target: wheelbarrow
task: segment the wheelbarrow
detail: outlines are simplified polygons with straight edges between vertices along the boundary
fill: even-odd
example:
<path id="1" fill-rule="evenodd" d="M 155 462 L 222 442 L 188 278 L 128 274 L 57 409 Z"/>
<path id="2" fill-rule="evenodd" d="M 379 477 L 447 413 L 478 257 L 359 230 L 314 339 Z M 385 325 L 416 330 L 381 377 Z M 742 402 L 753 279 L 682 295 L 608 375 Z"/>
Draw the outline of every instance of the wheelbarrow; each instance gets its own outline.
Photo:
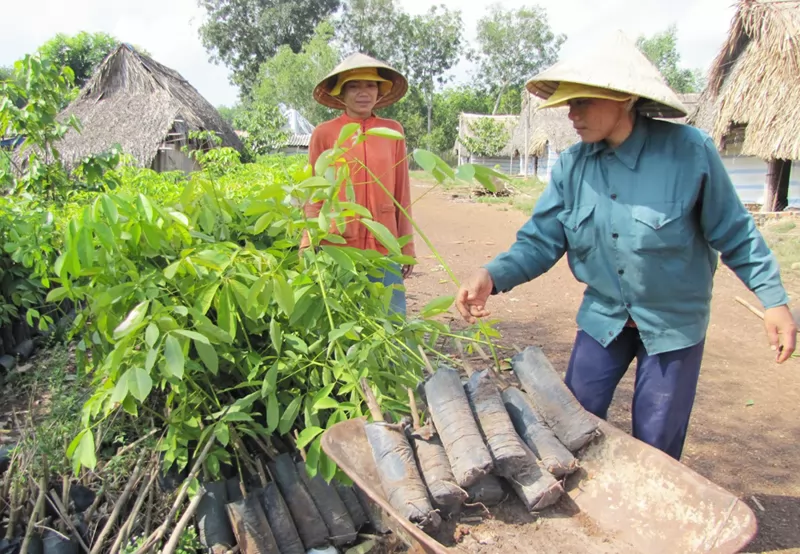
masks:
<path id="1" fill-rule="evenodd" d="M 599 421 L 601 435 L 579 453 L 581 468 L 566 480 L 564 498 L 555 506 L 535 515 L 528 514 L 514 496 L 509 496 L 501 505 L 491 509 L 492 516 L 461 532 L 462 540 L 439 541 L 399 515 L 386 500 L 364 430 L 365 418 L 339 422 L 324 433 L 321 444 L 324 451 L 382 511 L 385 525 L 416 551 L 437 554 L 508 552 L 567 553 L 731 553 L 740 551 L 754 538 L 758 524 L 751 509 L 738 498 L 660 451 L 636 439 L 604 421 Z M 519 505 L 516 518 L 507 517 L 515 502 Z"/>

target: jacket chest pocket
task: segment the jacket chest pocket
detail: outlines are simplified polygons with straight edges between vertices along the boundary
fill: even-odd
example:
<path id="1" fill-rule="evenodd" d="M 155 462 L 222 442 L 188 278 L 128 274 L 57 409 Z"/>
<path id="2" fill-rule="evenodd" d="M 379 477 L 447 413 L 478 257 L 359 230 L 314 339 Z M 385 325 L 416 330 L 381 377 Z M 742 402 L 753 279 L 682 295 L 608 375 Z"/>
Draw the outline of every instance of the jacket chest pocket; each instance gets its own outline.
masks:
<path id="1" fill-rule="evenodd" d="M 686 221 L 683 201 L 655 203 L 647 206 L 633 206 L 631 212 L 633 220 L 631 229 L 632 241 L 632 246 L 634 250 L 646 252 L 656 252 L 682 250 L 687 248 L 690 237 L 689 229 Z"/>
<path id="2" fill-rule="evenodd" d="M 574 254 L 577 259 L 583 261 L 596 246 L 596 226 L 594 220 L 595 205 L 584 205 L 560 212 L 557 216 L 558 220 L 562 223 L 567 240 L 567 246 L 568 252 Z"/>

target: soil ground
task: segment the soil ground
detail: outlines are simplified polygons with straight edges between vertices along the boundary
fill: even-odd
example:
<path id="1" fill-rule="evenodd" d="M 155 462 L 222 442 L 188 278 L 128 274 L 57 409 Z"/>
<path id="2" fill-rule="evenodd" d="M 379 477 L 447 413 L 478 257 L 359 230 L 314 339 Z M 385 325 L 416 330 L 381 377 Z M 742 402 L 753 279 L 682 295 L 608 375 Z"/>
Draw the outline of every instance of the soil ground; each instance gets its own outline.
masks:
<path id="1" fill-rule="evenodd" d="M 800 418 L 796 415 L 800 400 L 800 362 L 797 358 L 778 366 L 769 348 L 761 321 L 733 299 L 738 295 L 758 307 L 758 301 L 728 268 L 720 265 L 715 282 L 712 313 L 698 391 L 682 462 L 703 476 L 741 497 L 753 510 L 759 521 L 759 533 L 744 552 L 800 552 Z M 459 280 L 508 247 L 528 215 L 505 205 L 476 203 L 463 193 L 439 189 L 431 191 L 431 184 L 416 180 L 412 191 L 416 201 L 412 210 L 415 219 Z M 536 280 L 490 300 L 489 307 L 502 335 L 501 345 L 507 347 L 540 345 L 558 370 L 565 371 L 577 327 L 574 319 L 585 288 L 574 279 L 564 258 L 550 272 Z M 420 237 L 416 237 L 418 264 L 407 284 L 410 315 L 434 297 L 445 294 L 455 294 L 455 287 Z M 608 421 L 626 431 L 630 432 L 630 408 L 635 370 L 631 368 L 617 390 Z M 449 315 L 455 328 L 463 324 L 454 307 Z M 791 294 L 797 283 L 789 280 L 788 285 Z"/>

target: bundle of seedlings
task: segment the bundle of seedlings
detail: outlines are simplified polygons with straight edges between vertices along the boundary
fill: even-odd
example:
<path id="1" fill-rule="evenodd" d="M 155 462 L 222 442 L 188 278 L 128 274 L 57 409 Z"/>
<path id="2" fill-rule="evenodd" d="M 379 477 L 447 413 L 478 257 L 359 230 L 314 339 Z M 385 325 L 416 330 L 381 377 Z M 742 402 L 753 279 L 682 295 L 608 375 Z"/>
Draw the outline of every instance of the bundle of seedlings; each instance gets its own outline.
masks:
<path id="1" fill-rule="evenodd" d="M 528 511 L 539 511 L 556 503 L 564 492 L 562 483 L 550 473 L 539 466 L 536 456 L 523 444 L 527 456 L 526 463 L 517 469 L 515 473 L 507 479 L 517 495 L 522 501 Z"/>
<path id="2" fill-rule="evenodd" d="M 409 435 L 409 440 L 413 448 L 423 481 L 435 506 L 445 509 L 450 512 L 455 512 L 468 497 L 467 491 L 458 486 L 452 472 L 447 456 L 432 422 L 428 421 L 425 426 L 420 426 L 420 420 L 416 401 L 413 390 L 409 387 L 408 392 L 413 425 L 413 429 Z"/>
<path id="3" fill-rule="evenodd" d="M 490 507 L 500 504 L 506 497 L 506 492 L 504 491 L 501 479 L 492 474 L 487 474 L 480 479 L 475 483 L 466 489 L 468 496 L 468 502 L 471 504 L 482 504 L 483 506 Z"/>
<path id="4" fill-rule="evenodd" d="M 302 460 L 296 463 L 297 471 L 315 503 L 329 531 L 329 539 L 334 546 L 341 546 L 354 542 L 357 537 L 357 532 L 349 511 L 334 487 L 330 484 L 318 473 L 310 478 L 306 466 L 306 454 L 303 448 L 299 448 Z"/>
<path id="5" fill-rule="evenodd" d="M 473 414 L 458 371 L 440 363 L 435 373 L 426 379 L 424 388 L 430 414 L 447 456 L 457 485 L 463 488 L 471 486 L 493 469 L 492 457 L 485 443 Z"/>
<path id="6" fill-rule="evenodd" d="M 240 484 L 242 498 L 228 503 L 226 507 L 240 551 L 244 553 L 273 554 L 281 554 L 258 496 L 249 492 Z"/>
<path id="7" fill-rule="evenodd" d="M 580 404 L 564 383 L 541 349 L 537 347 L 529 347 L 512 357 L 512 367 L 522 386 L 529 395 L 540 414 L 562 444 L 573 454 L 577 452 L 595 438 L 599 433 L 597 420 L 587 411 Z"/>
<path id="8" fill-rule="evenodd" d="M 541 462 L 545 469 L 558 478 L 562 478 L 574 472 L 578 467 L 578 461 L 573 455 L 558 439 L 542 418 L 532 403 L 529 396 L 515 387 L 509 387 L 502 391 L 502 397 L 507 411 L 517 432 L 531 450 Z"/>
<path id="9" fill-rule="evenodd" d="M 506 410 L 503 400 L 493 377 L 494 372 L 490 369 L 475 371 L 464 354 L 460 342 L 455 341 L 462 356 L 462 361 L 469 378 L 465 386 L 472 414 L 479 424 L 480 432 L 490 451 L 493 461 L 494 473 L 506 477 L 514 476 L 526 465 L 528 458 L 522 442 Z"/>
<path id="10" fill-rule="evenodd" d="M 335 488 L 341 499 L 344 503 L 350 516 L 356 531 L 360 531 L 369 521 L 367 513 L 365 509 L 361 504 L 352 486 L 348 486 L 335 481 Z"/>
<path id="11" fill-rule="evenodd" d="M 405 425 L 385 422 L 379 406 L 372 390 L 366 380 L 362 378 L 361 385 L 374 422 L 365 424 L 365 432 L 370 445 L 383 490 L 389 503 L 405 518 L 429 533 L 435 531 L 441 523 L 441 517 L 433 508 L 428 496 L 428 492 L 417 467 L 414 453 L 405 433 Z"/>
<path id="12" fill-rule="evenodd" d="M 285 453 L 280 455 L 272 462 L 268 466 L 283 497 L 287 504 L 301 540 L 306 550 L 328 546 L 328 529 L 311 495 L 297 471 L 297 466 L 289 454 Z"/>

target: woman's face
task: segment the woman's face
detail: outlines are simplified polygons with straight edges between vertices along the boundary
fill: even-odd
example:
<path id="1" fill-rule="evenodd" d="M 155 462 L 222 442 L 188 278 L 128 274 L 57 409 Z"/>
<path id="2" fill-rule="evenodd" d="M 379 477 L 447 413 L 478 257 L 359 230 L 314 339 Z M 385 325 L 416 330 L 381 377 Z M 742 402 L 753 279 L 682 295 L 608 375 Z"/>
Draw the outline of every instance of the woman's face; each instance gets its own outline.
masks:
<path id="1" fill-rule="evenodd" d="M 379 91 L 377 82 L 366 80 L 356 80 L 345 83 L 342 93 L 342 99 L 345 105 L 347 113 L 352 117 L 365 118 L 370 116 L 378 100 Z"/>
<path id="2" fill-rule="evenodd" d="M 607 99 L 586 98 L 569 101 L 569 118 L 572 122 L 573 126 L 583 142 L 592 143 L 603 141 L 611 136 L 625 118 L 629 115 L 626 107 L 626 103 Z"/>

